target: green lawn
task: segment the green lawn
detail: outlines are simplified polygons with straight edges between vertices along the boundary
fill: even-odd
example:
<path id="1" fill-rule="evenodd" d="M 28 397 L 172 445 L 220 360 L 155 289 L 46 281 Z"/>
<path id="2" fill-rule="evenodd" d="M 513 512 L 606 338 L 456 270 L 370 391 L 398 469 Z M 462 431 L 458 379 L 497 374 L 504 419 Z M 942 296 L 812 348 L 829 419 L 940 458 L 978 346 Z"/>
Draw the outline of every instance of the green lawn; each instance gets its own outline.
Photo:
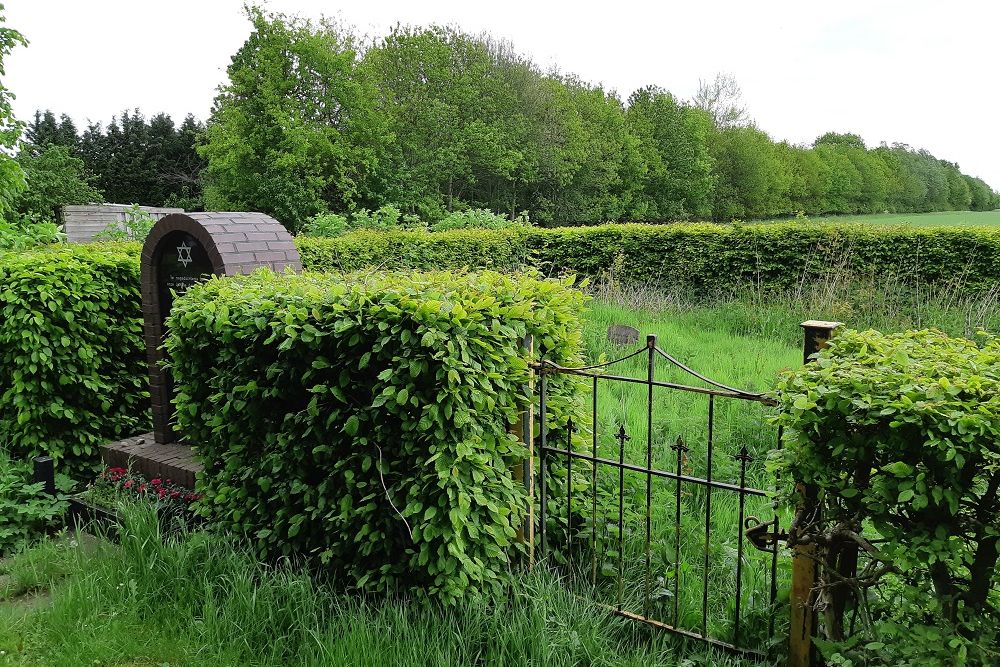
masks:
<path id="1" fill-rule="evenodd" d="M 871 224 L 893 225 L 932 226 L 1000 226 L 1000 210 L 992 211 L 952 211 L 925 213 L 885 214 L 844 215 L 830 216 L 810 216 L 809 220 L 831 222 L 859 222 Z"/>

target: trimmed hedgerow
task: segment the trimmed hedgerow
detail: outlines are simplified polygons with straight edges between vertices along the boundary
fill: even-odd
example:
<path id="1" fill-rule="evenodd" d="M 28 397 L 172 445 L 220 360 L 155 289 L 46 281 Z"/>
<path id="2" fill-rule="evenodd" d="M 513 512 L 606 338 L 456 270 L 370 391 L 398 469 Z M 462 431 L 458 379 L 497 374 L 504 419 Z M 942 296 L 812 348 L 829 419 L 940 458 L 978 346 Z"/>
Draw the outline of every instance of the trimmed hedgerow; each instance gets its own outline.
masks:
<path id="1" fill-rule="evenodd" d="M 784 479 L 797 479 L 815 490 L 820 519 L 802 522 L 794 538 L 815 546 L 820 572 L 816 606 L 827 610 L 819 627 L 827 641 L 819 644 L 832 663 L 882 665 L 996 665 L 1000 611 L 1000 339 L 984 334 L 976 341 L 926 330 L 887 335 L 874 331 L 843 331 L 808 365 L 783 377 L 777 390 L 785 448 L 774 454 Z M 856 581 L 842 563 L 845 549 L 861 549 L 866 563 Z M 865 613 L 857 619 L 857 635 L 844 639 L 856 621 L 850 617 L 855 593 L 864 601 Z"/>
<path id="2" fill-rule="evenodd" d="M 70 245 L 0 255 L 0 405 L 0 445 L 18 459 L 47 453 L 71 472 L 97 463 L 98 447 L 109 440 L 129 435 L 148 425 L 148 397 L 142 327 L 138 245 L 123 244 L 84 246 Z"/>
<path id="3" fill-rule="evenodd" d="M 568 365 L 580 361 L 582 294 L 562 282 L 496 274 L 392 273 L 347 277 L 313 274 L 279 277 L 263 269 L 248 277 L 213 279 L 195 287 L 174 305 L 167 342 L 176 389 L 177 422 L 206 468 L 198 477 L 199 512 L 217 525 L 249 536 L 262 555 L 304 554 L 328 564 L 359 588 L 375 591 L 419 589 L 447 601 L 494 586 L 507 566 L 526 507 L 525 489 L 513 483 L 509 468 L 527 452 L 508 430 L 525 404 L 530 358 L 519 341 L 530 334 L 546 357 Z M 558 430 L 577 409 L 574 378 L 565 375 L 550 382 L 550 428 Z"/>
<path id="4" fill-rule="evenodd" d="M 466 229 L 440 233 L 413 231 L 358 231 L 331 238 L 297 237 L 296 242 L 304 266 L 311 270 L 349 272 L 369 268 L 438 270 L 443 269 L 478 268 L 506 271 L 521 269 L 529 263 L 529 256 L 523 228 L 503 230 Z"/>
<path id="5" fill-rule="evenodd" d="M 531 266 L 548 273 L 568 271 L 593 276 L 610 272 L 620 279 L 684 286 L 700 290 L 723 290 L 749 283 L 777 289 L 788 289 L 804 280 L 831 273 L 906 280 L 925 284 L 956 281 L 972 289 L 987 288 L 1000 278 L 1000 231 L 988 228 L 926 228 L 844 224 L 794 223 L 756 225 L 695 223 L 660 225 L 622 224 L 566 228 L 525 228 L 436 232 L 375 232 L 349 233 L 334 239 L 297 239 L 305 266 L 320 270 L 356 270 L 366 268 L 495 268 L 501 270 Z"/>

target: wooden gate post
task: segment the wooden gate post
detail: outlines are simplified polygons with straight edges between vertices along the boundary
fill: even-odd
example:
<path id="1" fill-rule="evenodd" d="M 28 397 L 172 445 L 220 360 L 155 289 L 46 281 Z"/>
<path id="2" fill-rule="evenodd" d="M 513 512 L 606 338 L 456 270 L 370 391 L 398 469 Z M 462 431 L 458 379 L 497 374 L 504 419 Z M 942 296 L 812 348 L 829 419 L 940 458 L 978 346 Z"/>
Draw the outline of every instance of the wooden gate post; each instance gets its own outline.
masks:
<path id="1" fill-rule="evenodd" d="M 534 416 L 534 369 L 529 371 L 529 381 L 525 388 L 528 399 L 527 408 L 519 414 L 518 419 L 511 428 L 511 432 L 525 445 L 528 451 L 524 461 L 513 466 L 511 473 L 515 483 L 523 484 L 527 488 L 528 504 L 527 511 L 523 525 L 518 528 L 516 539 L 527 547 L 527 565 L 529 570 L 533 568 L 534 562 L 534 450 L 533 444 Z M 533 338 L 529 335 L 522 343 L 529 361 L 533 358 L 534 346 Z"/>
<path id="2" fill-rule="evenodd" d="M 816 664 L 814 647 L 812 639 L 815 631 L 815 617 L 812 597 L 816 582 L 815 545 L 797 545 L 793 547 L 792 577 L 790 603 L 791 623 L 788 666 L 793 667 L 811 667 Z M 812 320 L 800 323 L 804 333 L 803 357 L 806 364 L 812 355 L 825 347 L 832 336 L 834 331 L 842 323 Z M 795 489 L 803 498 L 803 506 L 799 508 L 798 516 L 808 516 L 814 511 L 810 506 L 815 500 L 815 492 L 799 482 Z M 791 533 L 797 528 L 793 525 Z"/>

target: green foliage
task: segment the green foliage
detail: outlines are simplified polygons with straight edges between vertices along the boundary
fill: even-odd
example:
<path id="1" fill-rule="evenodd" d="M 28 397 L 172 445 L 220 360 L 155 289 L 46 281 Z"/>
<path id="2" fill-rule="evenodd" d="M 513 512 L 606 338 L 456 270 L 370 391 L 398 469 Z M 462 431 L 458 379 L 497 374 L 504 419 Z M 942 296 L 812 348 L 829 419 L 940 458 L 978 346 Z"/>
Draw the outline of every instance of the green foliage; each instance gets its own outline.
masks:
<path id="1" fill-rule="evenodd" d="M 448 231 L 458 229 L 502 229 L 526 227 L 530 226 L 527 214 L 523 213 L 513 219 L 493 213 L 485 209 L 472 209 L 468 210 L 452 212 L 429 227 L 433 231 Z"/>
<path id="2" fill-rule="evenodd" d="M 86 172 L 83 160 L 73 156 L 67 147 L 55 145 L 40 147 L 23 144 L 17 160 L 25 174 L 26 188 L 15 200 L 14 207 L 19 215 L 55 221 L 59 219 L 59 208 L 64 205 L 83 204 L 103 201 L 103 194 L 93 186 L 93 177 Z"/>
<path id="3" fill-rule="evenodd" d="M 446 232 L 404 231 L 357 231 L 334 238 L 311 238 L 299 236 L 295 241 L 305 268 L 318 271 L 345 272 L 375 268 L 402 269 L 440 269 L 485 268 L 503 271 L 517 270 L 527 266 L 530 258 L 526 238 L 527 231 L 520 228 L 498 230 L 482 229 L 462 229 Z"/>
<path id="4" fill-rule="evenodd" d="M 18 251 L 61 242 L 65 240 L 65 235 L 55 223 L 48 221 L 41 222 L 23 218 L 20 222 L 11 223 L 0 220 L 0 253 L 7 250 Z"/>
<path id="5" fill-rule="evenodd" d="M 596 227 L 472 229 L 438 232 L 354 232 L 331 239 L 296 239 L 305 267 L 325 271 L 349 271 L 367 268 L 491 268 L 506 270 L 533 265 L 547 273 L 566 271 L 595 277 L 613 271 L 618 278 L 626 281 L 688 287 L 707 295 L 751 283 L 767 289 L 788 289 L 810 280 L 832 275 L 887 279 L 923 284 L 959 283 L 971 290 L 991 288 L 1000 276 L 1000 233 L 991 228 L 926 228 L 841 224 L 810 224 L 794 223 L 722 225 L 705 223 L 602 225 Z"/>
<path id="6" fill-rule="evenodd" d="M 713 161 L 708 149 L 708 140 L 712 127 L 711 117 L 703 111 L 677 102 L 669 92 L 649 86 L 636 92 L 630 97 L 626 116 L 631 132 L 638 138 L 643 156 L 644 169 L 641 202 L 636 204 L 636 219 L 670 221 L 694 217 L 705 218 L 711 216 L 711 196 L 714 186 Z"/>
<path id="7" fill-rule="evenodd" d="M 94 241 L 126 242 L 131 241 L 143 242 L 157 221 L 142 209 L 139 204 L 134 204 L 125 210 L 123 220 L 109 224 L 105 229 L 94 235 Z"/>
<path id="8" fill-rule="evenodd" d="M 365 229 L 369 230 L 418 229 L 426 229 L 427 225 L 419 220 L 416 216 L 402 214 L 400 210 L 394 206 L 388 205 L 373 211 L 362 209 L 355 211 L 348 216 L 334 213 L 321 213 L 311 217 L 302 228 L 300 235 L 308 237 L 334 237 L 348 231 Z"/>
<path id="9" fill-rule="evenodd" d="M 319 213 L 309 218 L 299 233 L 301 236 L 310 237 L 333 237 L 338 236 L 348 230 L 349 223 L 348 218 L 344 215 L 332 213 Z"/>
<path id="10" fill-rule="evenodd" d="M 261 270 L 250 277 L 210 280 L 193 288 L 173 307 L 167 342 L 176 389 L 177 422 L 206 466 L 197 483 L 200 511 L 217 524 L 250 537 L 262 554 L 307 554 L 331 565 L 362 590 L 396 591 L 416 588 L 448 602 L 495 587 L 515 550 L 514 536 L 526 510 L 525 489 L 513 483 L 509 470 L 527 451 L 508 431 L 527 404 L 528 356 L 519 341 L 533 335 L 540 353 L 560 363 L 576 363 L 580 349 L 580 311 L 584 296 L 563 283 L 495 274 L 377 274 L 347 278 L 309 274 L 279 277 Z M 551 400 L 563 426 L 574 408 L 571 380 L 553 383 Z"/>
<path id="11" fill-rule="evenodd" d="M 14 198 L 24 189 L 25 180 L 23 171 L 14 159 L 10 156 L 19 141 L 24 125 L 14 117 L 12 106 L 13 94 L 0 80 L 0 150 L 0 204 L 0 221 L 4 220 L 13 207 Z M 6 76 L 4 60 L 17 45 L 26 46 L 28 42 L 21 33 L 4 25 L 6 18 L 3 14 L 4 6 L 0 2 L 0 76 Z"/>
<path id="12" fill-rule="evenodd" d="M 254 6 L 247 11 L 255 29 L 228 67 L 229 81 L 220 89 L 206 133 L 206 142 L 198 149 L 207 161 L 206 207 L 217 210 L 257 210 L 271 214 L 295 232 L 311 216 L 328 211 L 346 211 L 367 200 L 369 172 L 377 171 L 377 147 L 392 143 L 382 128 L 381 119 L 373 113 L 372 90 L 352 74 L 356 55 L 353 37 L 329 22 L 315 23 L 266 13 Z"/>
<path id="13" fill-rule="evenodd" d="M 817 491 L 822 520 L 804 529 L 831 565 L 843 544 L 859 541 L 877 567 L 866 569 L 871 580 L 863 590 L 869 625 L 866 641 L 877 641 L 875 646 L 852 643 L 835 649 L 872 656 L 865 664 L 927 664 L 933 650 L 940 664 L 991 664 L 996 660 L 997 630 L 1000 625 L 1000 568 L 1000 341 L 983 333 L 979 342 L 926 330 L 887 335 L 876 332 L 843 331 L 807 366 L 784 377 L 777 389 L 785 446 L 777 457 L 783 478 L 797 479 Z M 829 638 L 840 639 L 844 620 L 828 613 L 823 628 Z M 874 588 L 883 578 L 889 581 L 886 588 Z M 927 618 L 935 619 L 935 627 L 925 626 Z"/>
<path id="14" fill-rule="evenodd" d="M 31 464 L 12 461 L 0 449 L 0 557 L 19 548 L 40 536 L 45 530 L 55 527 L 63 518 L 68 508 L 66 497 L 60 493 L 55 496 L 49 496 L 43 492 L 44 483 L 34 483 Z"/>
<path id="15" fill-rule="evenodd" d="M 139 249 L 135 246 L 65 246 L 0 255 L 0 370 L 0 446 L 18 459 L 47 453 L 65 470 L 81 470 L 96 463 L 99 446 L 110 440 L 132 434 L 148 424 L 145 362 L 139 283 Z"/>

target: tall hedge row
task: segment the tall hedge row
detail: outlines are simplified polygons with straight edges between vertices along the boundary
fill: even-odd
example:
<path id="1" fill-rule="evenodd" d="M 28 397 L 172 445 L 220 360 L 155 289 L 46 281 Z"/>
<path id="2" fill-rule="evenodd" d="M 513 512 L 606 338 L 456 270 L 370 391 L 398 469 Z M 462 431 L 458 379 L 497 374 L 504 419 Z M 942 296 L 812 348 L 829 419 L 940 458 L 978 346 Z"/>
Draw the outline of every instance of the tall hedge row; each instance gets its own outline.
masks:
<path id="1" fill-rule="evenodd" d="M 139 283 L 138 246 L 66 246 L 0 255 L 0 446 L 16 459 L 47 453 L 66 469 L 80 469 L 96 462 L 98 447 L 107 441 L 128 435 L 148 425 L 148 398 Z"/>
<path id="2" fill-rule="evenodd" d="M 529 356 L 519 341 L 529 334 L 548 358 L 571 364 L 580 361 L 582 294 L 557 281 L 517 278 L 494 273 L 373 273 L 346 278 L 312 273 L 280 277 L 262 270 L 249 277 L 211 280 L 193 288 L 173 307 L 167 340 L 177 392 L 177 421 L 206 467 L 196 483 L 204 497 L 199 510 L 216 524 L 249 536 L 264 555 L 308 554 L 326 563 L 362 589 L 392 591 L 416 588 L 447 601 L 494 584 L 506 566 L 526 505 L 524 489 L 513 483 L 508 469 L 527 453 L 508 430 L 526 404 Z M 574 411 L 572 379 L 567 376 L 550 384 L 554 429 Z"/>
<path id="3" fill-rule="evenodd" d="M 787 288 L 813 276 L 836 271 L 886 278 L 891 277 L 923 283 L 940 283 L 956 280 L 973 289 L 988 287 L 1000 278 L 1000 230 L 989 228 L 930 228 L 793 222 L 776 224 L 722 225 L 703 223 L 660 225 L 627 224 L 592 227 L 445 232 L 360 232 L 329 239 L 298 239 L 305 266 L 322 270 L 351 270 L 374 267 L 393 268 L 521 267 L 534 266 L 547 273 L 570 271 L 590 275 L 611 272 L 624 280 L 653 281 L 703 290 L 726 289 L 750 282 L 771 288 Z"/>
<path id="4" fill-rule="evenodd" d="M 329 238 L 297 237 L 296 242 L 304 266 L 312 270 L 346 272 L 372 268 L 433 270 L 437 269 L 471 267 L 503 271 L 510 271 L 530 264 L 529 246 L 524 228 L 503 230 L 481 229 L 465 229 L 446 232 L 400 231 L 380 231 L 364 230 Z"/>

